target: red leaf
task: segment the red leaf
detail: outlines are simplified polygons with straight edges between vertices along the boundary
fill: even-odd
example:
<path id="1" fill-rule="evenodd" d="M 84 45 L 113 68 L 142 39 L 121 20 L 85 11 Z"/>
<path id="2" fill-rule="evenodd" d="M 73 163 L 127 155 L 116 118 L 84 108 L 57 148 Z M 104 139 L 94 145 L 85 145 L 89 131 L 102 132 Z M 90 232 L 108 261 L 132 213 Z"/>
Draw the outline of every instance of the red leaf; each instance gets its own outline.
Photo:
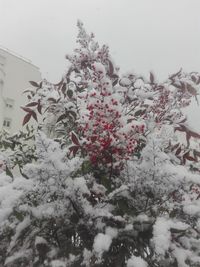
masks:
<path id="1" fill-rule="evenodd" d="M 180 144 L 178 142 L 176 145 L 172 146 L 171 151 L 173 151 L 178 148 Z"/>
<path id="2" fill-rule="evenodd" d="M 181 74 L 182 70 L 182 67 L 177 73 L 173 74 L 168 78 L 171 79 L 171 80 L 177 76 L 179 76 Z"/>
<path id="3" fill-rule="evenodd" d="M 117 86 L 118 81 L 118 78 L 116 79 L 112 82 L 113 88 L 116 84 Z"/>
<path id="4" fill-rule="evenodd" d="M 38 121 L 37 118 L 37 116 L 35 112 L 33 111 L 32 110 L 31 115 L 36 121 Z M 30 114 L 30 113 L 29 112 L 29 114 Z"/>
<path id="5" fill-rule="evenodd" d="M 189 132 L 186 132 L 186 138 L 188 148 L 190 144 L 190 140 L 191 136 Z"/>
<path id="6" fill-rule="evenodd" d="M 65 95 L 66 90 L 67 86 L 66 88 L 66 84 L 65 82 L 62 86 L 61 90 L 64 95 Z"/>
<path id="7" fill-rule="evenodd" d="M 196 77 L 193 75 L 191 75 L 191 78 L 194 83 L 198 82 L 197 81 Z"/>
<path id="8" fill-rule="evenodd" d="M 58 83 L 53 85 L 58 86 L 62 85 L 63 81 L 63 79 Z"/>
<path id="9" fill-rule="evenodd" d="M 186 139 L 188 144 L 189 144 L 189 140 L 191 137 L 200 139 L 200 134 L 197 133 L 192 131 L 185 126 L 186 125 L 180 124 L 179 127 L 175 127 L 174 131 L 175 129 L 175 131 L 177 130 L 183 132 L 187 133 L 186 134 Z"/>
<path id="10" fill-rule="evenodd" d="M 150 72 L 150 83 L 153 84 L 154 84 L 155 79 L 153 74 L 154 73 Z"/>
<path id="11" fill-rule="evenodd" d="M 26 112 L 31 113 L 32 111 L 33 110 L 27 107 L 20 107 Z"/>
<path id="12" fill-rule="evenodd" d="M 187 132 L 186 133 L 191 131 L 183 124 L 179 124 L 179 127 L 175 127 L 175 131 L 178 130 L 183 132 Z"/>
<path id="13" fill-rule="evenodd" d="M 29 81 L 30 84 L 35 87 L 40 87 L 40 86 L 37 82 L 33 81 Z"/>
<path id="14" fill-rule="evenodd" d="M 43 82 L 42 80 L 39 85 L 39 88 L 42 88 Z"/>
<path id="15" fill-rule="evenodd" d="M 33 92 L 31 90 L 27 89 L 28 90 L 24 90 L 23 93 L 23 94 L 26 93 Z"/>
<path id="16" fill-rule="evenodd" d="M 80 147 L 81 146 L 71 146 L 69 149 L 71 154 L 72 151 L 74 158 L 76 154 Z"/>
<path id="17" fill-rule="evenodd" d="M 109 75 L 112 76 L 114 71 L 114 68 L 112 63 L 109 59 L 108 61 L 109 69 Z"/>
<path id="18" fill-rule="evenodd" d="M 191 138 L 192 137 L 200 139 L 200 134 L 196 133 L 197 132 L 190 131 Z"/>
<path id="19" fill-rule="evenodd" d="M 188 91 L 191 95 L 196 96 L 197 94 L 197 92 L 195 88 L 189 84 L 186 84 L 186 87 Z"/>
<path id="20" fill-rule="evenodd" d="M 185 118 L 181 121 L 179 122 L 182 123 L 183 123 L 187 121 L 187 118 Z"/>
<path id="21" fill-rule="evenodd" d="M 175 156 L 179 155 L 181 151 L 181 147 L 179 147 L 176 151 L 175 155 L 177 155 Z"/>
<path id="22" fill-rule="evenodd" d="M 37 109 L 40 114 L 42 114 L 42 106 L 40 102 L 40 101 L 39 99 Z"/>
<path id="23" fill-rule="evenodd" d="M 32 102 L 28 104 L 27 103 L 26 107 L 31 107 L 39 105 L 38 104 L 38 102 Z"/>
<path id="24" fill-rule="evenodd" d="M 193 157 L 189 155 L 189 152 L 188 152 L 184 154 L 183 157 L 183 158 L 188 160 L 191 161 L 196 161 L 194 162 L 198 161 Z"/>
<path id="25" fill-rule="evenodd" d="M 184 93 L 186 89 L 185 88 L 185 82 L 184 84 L 181 80 L 180 82 L 176 82 L 172 83 L 172 85 L 179 89 L 181 89 Z"/>
<path id="26" fill-rule="evenodd" d="M 74 133 L 72 131 L 72 137 L 71 135 L 72 141 L 72 142 L 78 146 L 80 146 L 79 140 L 78 139 Z"/>
<path id="27" fill-rule="evenodd" d="M 29 116 L 32 116 L 37 122 L 37 116 L 35 112 L 31 109 L 27 107 L 21 107 L 23 110 L 29 114 L 31 115 Z"/>
<path id="28" fill-rule="evenodd" d="M 187 160 L 196 162 L 196 159 L 195 158 L 188 155 L 186 158 Z"/>
<path id="29" fill-rule="evenodd" d="M 23 120 L 23 125 L 22 123 L 23 127 L 27 122 L 28 124 L 29 119 L 30 121 L 31 115 L 29 112 L 28 114 L 26 114 Z"/>
<path id="30" fill-rule="evenodd" d="M 92 143 L 93 143 L 97 140 L 97 136 L 92 136 L 91 139 Z"/>

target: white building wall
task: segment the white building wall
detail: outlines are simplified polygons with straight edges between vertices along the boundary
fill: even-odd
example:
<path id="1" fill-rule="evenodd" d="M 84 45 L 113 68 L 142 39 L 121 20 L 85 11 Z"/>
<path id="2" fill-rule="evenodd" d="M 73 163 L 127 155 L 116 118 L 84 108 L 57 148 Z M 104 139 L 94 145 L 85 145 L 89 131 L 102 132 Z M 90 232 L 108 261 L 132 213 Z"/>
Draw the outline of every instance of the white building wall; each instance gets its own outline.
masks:
<path id="1" fill-rule="evenodd" d="M 0 77 L 0 126 L 1 124 L 0 130 L 3 124 L 3 108 L 4 104 L 2 94 L 3 96 L 3 91 L 1 90 L 3 90 L 2 86 L 3 88 L 1 81 L 2 81 Z M 1 74 L 0 76 L 1 78 Z"/>
<path id="2" fill-rule="evenodd" d="M 30 85 L 29 81 L 41 81 L 41 75 L 38 67 L 35 66 L 28 61 L 20 57 L 13 54 L 6 50 L 0 48 L 0 131 L 4 128 L 6 129 L 11 133 L 17 132 L 22 126 L 23 118 L 25 114 L 21 108 L 26 102 L 26 98 L 23 92 L 26 89 L 31 86 Z"/>

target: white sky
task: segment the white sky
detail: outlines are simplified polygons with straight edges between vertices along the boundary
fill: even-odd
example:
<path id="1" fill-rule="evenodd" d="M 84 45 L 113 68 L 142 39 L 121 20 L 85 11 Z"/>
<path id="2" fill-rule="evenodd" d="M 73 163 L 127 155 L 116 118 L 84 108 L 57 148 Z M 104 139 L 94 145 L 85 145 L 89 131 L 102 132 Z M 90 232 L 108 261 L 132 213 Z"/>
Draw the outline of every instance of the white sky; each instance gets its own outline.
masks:
<path id="1" fill-rule="evenodd" d="M 148 75 L 148 71 L 153 71 L 160 80 L 167 78 L 169 74 L 179 70 L 181 66 L 185 71 L 200 71 L 200 0 L 0 0 L 0 45 L 12 50 L 32 60 L 40 69 L 43 76 L 53 82 L 58 82 L 65 69 L 65 53 L 71 53 L 75 45 L 75 40 L 77 33 L 76 25 L 77 19 L 81 19 L 84 23 L 87 30 L 94 32 L 98 41 L 102 44 L 104 43 L 109 44 L 111 52 L 116 63 L 120 66 L 122 71 L 133 70 L 137 73 Z M 198 123 L 200 129 L 200 123 L 197 116 Z M 194 109 L 195 117 L 197 115 Z"/>

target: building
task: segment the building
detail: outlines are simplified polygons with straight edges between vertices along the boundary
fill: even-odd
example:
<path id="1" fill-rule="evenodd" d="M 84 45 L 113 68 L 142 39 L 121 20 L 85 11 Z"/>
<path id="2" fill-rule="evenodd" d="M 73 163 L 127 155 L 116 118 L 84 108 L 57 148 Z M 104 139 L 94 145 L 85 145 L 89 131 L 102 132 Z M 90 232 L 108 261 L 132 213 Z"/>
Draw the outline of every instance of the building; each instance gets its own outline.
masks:
<path id="1" fill-rule="evenodd" d="M 22 127 L 22 123 L 24 115 L 24 113 L 20 107 L 26 103 L 26 97 L 22 92 L 30 86 L 29 81 L 41 81 L 41 74 L 38 67 L 34 65 L 28 60 L 6 49 L 0 47 L 0 130 L 5 129 L 11 133 L 15 133 Z"/>

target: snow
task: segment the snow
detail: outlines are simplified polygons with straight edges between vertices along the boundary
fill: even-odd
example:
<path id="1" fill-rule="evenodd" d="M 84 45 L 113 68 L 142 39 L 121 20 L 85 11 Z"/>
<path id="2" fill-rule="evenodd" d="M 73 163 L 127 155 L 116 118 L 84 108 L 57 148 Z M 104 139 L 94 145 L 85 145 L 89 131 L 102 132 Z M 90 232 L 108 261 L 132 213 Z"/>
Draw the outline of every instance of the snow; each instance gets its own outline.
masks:
<path id="1" fill-rule="evenodd" d="M 98 233 L 94 240 L 94 244 L 93 245 L 94 251 L 101 255 L 104 251 L 108 251 L 112 242 L 112 237 L 110 235 L 101 233 Z"/>
<path id="2" fill-rule="evenodd" d="M 32 181 L 26 179 L 22 177 L 15 177 L 14 181 L 3 172 L 3 173 L 0 174 L 0 224 L 7 218 L 12 211 L 13 207 L 16 203 L 16 202 L 23 193 L 24 190 L 26 190 L 30 189 L 32 185 Z"/>
<path id="3" fill-rule="evenodd" d="M 95 252 L 99 254 L 100 257 L 104 251 L 108 251 L 111 245 L 112 241 L 112 239 L 117 237 L 118 233 L 118 230 L 116 228 L 108 227 L 105 230 L 105 234 L 101 233 L 98 233 L 95 238 L 94 241 L 93 248 Z"/>
<path id="4" fill-rule="evenodd" d="M 149 217 L 145 214 L 141 214 L 136 217 L 136 221 L 143 222 L 148 222 L 149 221 Z"/>
<path id="5" fill-rule="evenodd" d="M 118 230 L 116 228 L 108 227 L 107 227 L 105 231 L 106 235 L 108 235 L 112 238 L 116 238 L 118 234 Z"/>
<path id="6" fill-rule="evenodd" d="M 197 225 L 196 226 L 198 231 L 200 232 L 200 219 L 197 220 Z"/>
<path id="7" fill-rule="evenodd" d="M 108 195 L 109 200 L 110 199 L 117 195 L 125 195 L 123 194 L 127 195 L 128 187 L 127 185 L 121 185 L 120 187 L 116 189 Z"/>
<path id="8" fill-rule="evenodd" d="M 133 224 L 127 224 L 125 228 L 126 232 L 127 231 L 133 230 Z"/>
<path id="9" fill-rule="evenodd" d="M 174 246 L 173 249 L 172 253 L 175 257 L 176 258 L 178 263 L 178 267 L 188 267 L 188 266 L 185 262 L 188 256 L 189 254 L 190 256 L 190 251 L 188 250 L 184 250 L 186 249 L 179 248 L 176 246 Z"/>
<path id="10" fill-rule="evenodd" d="M 183 230 L 187 230 L 190 226 L 187 224 L 183 222 L 179 221 L 170 221 L 170 227 L 174 229 Z"/>
<path id="11" fill-rule="evenodd" d="M 128 259 L 127 263 L 127 267 L 148 267 L 147 262 L 146 264 L 146 260 L 145 262 L 141 257 L 137 257 L 133 255 L 130 259 Z"/>
<path id="12" fill-rule="evenodd" d="M 30 257 L 31 253 L 31 251 L 29 250 L 22 251 L 24 250 L 17 252 L 16 252 L 11 256 L 7 257 L 5 263 L 5 267 L 8 263 L 9 264 L 16 260 L 20 258 L 26 258 L 28 259 Z"/>
<path id="13" fill-rule="evenodd" d="M 195 201 L 194 201 L 190 203 L 186 202 L 185 203 L 183 209 L 183 210 L 186 214 L 194 216 L 196 215 L 200 215 L 200 199 Z"/>
<path id="14" fill-rule="evenodd" d="M 84 247 L 83 256 L 83 260 L 82 265 L 84 266 L 85 264 L 86 267 L 90 267 L 90 260 L 92 256 L 92 252 L 88 250 L 85 248 Z"/>
<path id="15" fill-rule="evenodd" d="M 51 267 L 66 267 L 66 262 L 65 261 L 57 260 L 53 260 L 51 263 Z"/>
<path id="16" fill-rule="evenodd" d="M 165 255 L 165 252 L 169 249 L 170 245 L 171 234 L 170 231 L 170 225 L 169 220 L 165 220 L 167 219 L 161 217 L 157 219 L 155 225 L 154 223 L 153 232 L 153 242 L 155 246 L 155 252 L 161 255 Z"/>
<path id="17" fill-rule="evenodd" d="M 52 92 L 48 94 L 48 98 L 52 98 L 56 100 L 59 98 L 59 93 L 58 92 L 54 90 L 53 92 L 52 90 Z"/>
<path id="18" fill-rule="evenodd" d="M 120 85 L 122 86 L 126 86 L 124 87 L 129 86 L 130 86 L 132 82 L 131 80 L 125 77 L 123 77 L 120 81 Z"/>
<path id="19" fill-rule="evenodd" d="M 31 221 L 29 216 L 28 216 L 26 217 L 25 217 L 23 221 L 18 224 L 15 231 L 15 234 L 12 238 L 10 243 L 10 247 L 8 249 L 9 252 L 14 246 L 16 241 L 24 229 L 28 227 L 30 225 Z"/>
<path id="20" fill-rule="evenodd" d="M 155 94 L 154 92 L 147 92 L 144 90 L 140 89 L 136 89 L 135 92 L 135 94 L 139 97 L 140 97 L 141 100 L 145 99 L 152 98 L 156 95 Z M 148 104 L 153 104 L 153 102 L 149 101 Z M 146 101 L 145 103 L 147 104 Z"/>
<path id="21" fill-rule="evenodd" d="M 37 246 L 39 244 L 47 244 L 47 242 L 44 238 L 40 236 L 36 236 L 35 241 L 35 246 Z"/>
<path id="22" fill-rule="evenodd" d="M 99 62 L 95 62 L 93 65 L 93 67 L 96 73 L 97 72 L 101 73 L 102 76 L 104 76 L 106 72 L 105 69 L 104 65 L 103 64 Z"/>
<path id="23" fill-rule="evenodd" d="M 99 184 L 98 185 L 95 181 L 92 188 L 92 191 L 96 193 L 97 194 L 105 195 L 103 194 L 105 194 L 107 190 L 103 185 Z"/>
<path id="24" fill-rule="evenodd" d="M 172 248 L 173 247 L 173 243 L 171 243 L 171 234 L 170 229 L 174 229 L 178 230 L 183 231 L 187 230 L 190 226 L 188 224 L 178 221 L 174 221 L 170 219 L 163 217 L 161 217 L 156 220 L 156 221 L 153 228 L 153 236 L 152 241 L 154 244 L 156 253 L 159 255 L 160 255 L 164 256 L 170 247 Z M 174 253 L 176 253 L 176 257 L 182 259 L 181 262 L 183 261 L 184 263 L 183 257 L 179 255 L 184 252 L 182 250 L 177 248 L 177 250 L 175 249 Z M 188 266 L 186 265 L 180 265 L 180 267 L 184 266 Z"/>
<path id="25" fill-rule="evenodd" d="M 54 206 L 53 204 L 49 203 L 41 205 L 40 205 L 36 207 L 32 207 L 31 209 L 32 215 L 33 213 L 33 216 L 39 219 L 41 219 L 45 217 L 51 217 L 53 216 L 55 211 Z"/>
<path id="26" fill-rule="evenodd" d="M 86 181 L 84 177 L 77 177 L 79 178 L 75 178 L 74 181 L 74 187 L 79 190 L 84 194 L 86 194 L 90 195 L 90 190 L 89 192 L 88 188 L 86 184 Z"/>
<path id="27" fill-rule="evenodd" d="M 143 80 L 141 79 L 137 79 L 134 83 L 134 87 L 136 88 L 140 88 L 144 86 L 145 85 Z"/>

